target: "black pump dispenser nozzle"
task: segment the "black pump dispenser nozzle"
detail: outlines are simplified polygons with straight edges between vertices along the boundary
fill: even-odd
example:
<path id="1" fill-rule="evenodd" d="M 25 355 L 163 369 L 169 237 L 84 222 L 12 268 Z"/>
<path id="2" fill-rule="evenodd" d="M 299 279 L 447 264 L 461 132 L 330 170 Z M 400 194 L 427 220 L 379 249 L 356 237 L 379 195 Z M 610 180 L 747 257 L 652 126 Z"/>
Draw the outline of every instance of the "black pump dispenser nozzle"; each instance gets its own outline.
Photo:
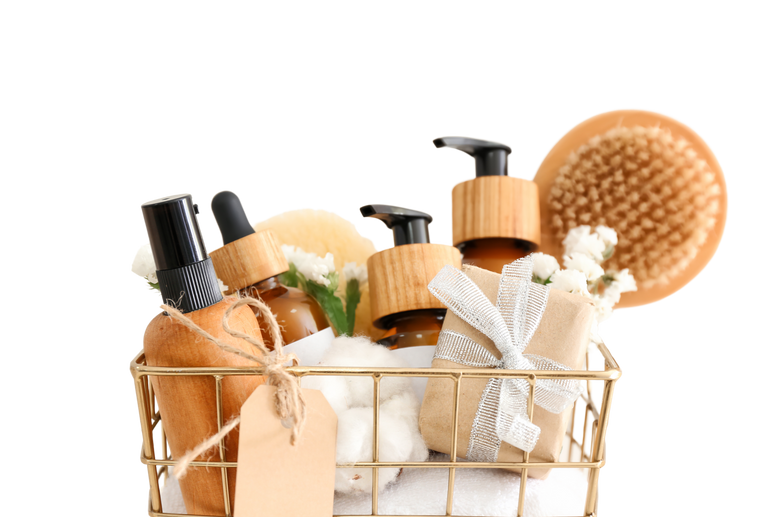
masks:
<path id="1" fill-rule="evenodd" d="M 214 269 L 203 242 L 196 217 L 199 208 L 193 204 L 191 195 L 185 194 L 163 198 L 145 203 L 141 206 L 156 266 L 160 290 L 165 302 L 175 304 L 182 313 L 191 312 L 214 304 L 222 300 L 217 278 Z"/>
<path id="2" fill-rule="evenodd" d="M 508 156 L 511 152 L 511 148 L 502 144 L 493 142 L 463 137 L 443 137 L 434 140 L 433 143 L 438 148 L 445 147 L 449 147 L 460 150 L 474 157 L 476 166 L 476 177 L 489 176 L 508 176 Z"/>
<path id="3" fill-rule="evenodd" d="M 430 215 L 422 212 L 394 206 L 386 205 L 374 205 L 366 205 L 360 208 L 361 214 L 365 217 L 373 217 L 381 220 L 385 223 L 387 227 L 393 230 L 394 241 L 394 245 L 398 246 L 407 244 L 430 243 L 428 226 L 432 219 Z"/>
<path id="4" fill-rule="evenodd" d="M 239 199 L 234 193 L 228 191 L 224 191 L 217 194 L 212 200 L 211 207 L 223 238 L 223 244 L 226 245 L 256 232 L 249 223 Z"/>

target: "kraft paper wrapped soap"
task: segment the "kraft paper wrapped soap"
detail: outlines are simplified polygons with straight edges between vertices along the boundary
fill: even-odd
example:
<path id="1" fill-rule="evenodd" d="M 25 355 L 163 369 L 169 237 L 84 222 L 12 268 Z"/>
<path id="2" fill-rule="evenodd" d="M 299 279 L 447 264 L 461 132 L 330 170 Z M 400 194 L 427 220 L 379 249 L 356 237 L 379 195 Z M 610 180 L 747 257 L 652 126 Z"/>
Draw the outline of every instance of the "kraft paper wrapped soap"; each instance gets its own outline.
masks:
<path id="1" fill-rule="evenodd" d="M 512 274 L 501 283 L 501 275 L 472 266 L 463 265 L 462 272 L 442 271 L 429 287 L 433 293 L 443 285 L 450 291 L 460 290 L 461 296 L 446 295 L 450 309 L 444 323 L 432 368 L 507 367 L 511 369 L 561 369 L 582 370 L 594 315 L 594 303 L 586 298 L 529 282 L 532 270 L 532 258 L 528 257 L 503 267 Z M 490 379 L 462 379 L 461 384 L 457 446 L 457 457 L 474 461 L 522 462 L 523 450 L 486 433 L 486 412 L 498 413 L 498 426 L 504 413 L 497 411 L 500 387 L 494 395 Z M 539 384 L 543 383 L 545 405 L 556 410 L 566 408 L 557 414 L 535 404 L 532 421 L 535 426 L 515 418 L 525 440 L 532 439 L 529 462 L 553 462 L 558 461 L 574 400 L 582 390 L 578 381 L 539 381 L 536 388 L 536 401 L 539 397 Z M 430 449 L 450 453 L 453 411 L 453 383 L 451 379 L 433 378 L 428 381 L 419 419 L 422 435 Z M 509 330 L 532 327 L 523 339 L 527 344 L 522 354 L 510 354 L 505 361 L 494 341 L 470 324 L 500 318 L 491 311 L 503 313 Z M 521 325 L 511 320 L 514 304 L 508 305 L 509 296 L 520 298 L 527 307 L 528 301 L 531 308 Z M 451 307 L 457 303 L 462 306 L 475 304 L 467 310 L 474 316 L 463 318 Z M 528 476 L 544 479 L 549 473 L 550 469 L 528 469 Z M 471 292 L 476 286 L 484 296 L 477 303 Z M 526 387 L 526 381 L 510 381 L 512 388 Z M 489 333 L 503 342 L 503 331 L 499 336 L 490 328 Z M 543 315 L 536 311 L 536 307 L 543 309 Z M 502 299 L 499 303 L 499 286 Z"/>

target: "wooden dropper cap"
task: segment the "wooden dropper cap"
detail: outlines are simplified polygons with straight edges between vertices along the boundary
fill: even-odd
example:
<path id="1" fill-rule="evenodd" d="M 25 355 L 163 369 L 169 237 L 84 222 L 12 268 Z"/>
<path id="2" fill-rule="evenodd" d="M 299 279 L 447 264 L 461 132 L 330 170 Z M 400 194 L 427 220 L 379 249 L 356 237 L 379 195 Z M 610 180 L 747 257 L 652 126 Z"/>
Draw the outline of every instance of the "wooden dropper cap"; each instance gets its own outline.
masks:
<path id="1" fill-rule="evenodd" d="M 494 238 L 518 239 L 531 243 L 536 248 L 540 243 L 541 236 L 538 186 L 534 182 L 508 176 L 508 154 L 512 153 L 509 147 L 498 143 L 462 137 L 445 137 L 434 140 L 435 147 L 451 147 L 462 151 L 474 157 L 476 166 L 476 178 L 459 184 L 454 187 L 452 194 L 453 228 L 453 245 L 458 246 L 467 242 L 480 239 Z"/>
<path id="2" fill-rule="evenodd" d="M 210 257 L 214 265 L 217 276 L 228 288 L 226 292 L 230 294 L 287 271 L 289 266 L 278 240 L 271 230 L 255 232 L 248 222 L 238 197 L 230 192 L 222 192 L 213 197 L 212 208 L 224 240 L 224 246 L 211 252 Z"/>
<path id="3" fill-rule="evenodd" d="M 373 254 L 367 261 L 369 280 L 371 315 L 374 325 L 381 328 L 380 322 L 388 316 L 409 311 L 428 309 L 446 309 L 446 306 L 433 296 L 428 289 L 428 285 L 445 264 L 460 268 L 462 259 L 460 252 L 452 246 L 429 243 L 428 225 L 432 220 L 431 216 L 421 212 L 385 205 L 368 205 L 361 208 L 362 216 L 380 218 L 393 231 L 395 247 Z"/>

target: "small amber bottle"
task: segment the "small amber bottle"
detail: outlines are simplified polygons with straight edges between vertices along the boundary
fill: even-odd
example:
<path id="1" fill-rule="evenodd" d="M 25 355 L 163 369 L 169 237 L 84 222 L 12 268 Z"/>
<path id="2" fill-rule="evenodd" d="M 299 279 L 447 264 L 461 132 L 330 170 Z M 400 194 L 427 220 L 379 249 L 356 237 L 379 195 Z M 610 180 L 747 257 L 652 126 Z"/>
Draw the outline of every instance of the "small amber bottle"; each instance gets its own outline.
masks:
<path id="1" fill-rule="evenodd" d="M 301 290 L 283 285 L 279 282 L 279 275 L 289 270 L 289 265 L 274 234 L 269 230 L 255 232 L 248 222 L 238 197 L 230 192 L 222 192 L 213 197 L 212 208 L 224 239 L 224 246 L 210 253 L 218 278 L 228 287 L 227 293 L 239 292 L 243 296 L 259 298 L 268 305 L 276 316 L 286 346 L 330 327 L 325 315 L 317 302 Z M 258 320 L 265 338 L 269 335 L 260 316 Z"/>
<path id="2" fill-rule="evenodd" d="M 512 152 L 509 147 L 498 143 L 462 137 L 445 137 L 434 140 L 435 147 L 451 147 L 462 151 L 474 157 L 476 166 L 476 178 L 456 185 L 452 193 L 453 227 L 453 244 L 463 253 L 463 263 L 472 265 L 498 273 L 502 273 L 502 267 L 531 253 L 540 243 L 540 218 L 538 188 L 534 182 L 508 176 L 508 155 Z"/>
<path id="3" fill-rule="evenodd" d="M 429 243 L 428 224 L 433 220 L 429 214 L 392 206 L 380 205 L 368 205 L 361 208 L 363 217 L 373 217 L 383 220 L 387 226 L 393 230 L 395 247 L 376 253 L 369 258 L 367 264 L 369 277 L 372 320 L 375 326 L 386 331 L 380 343 L 392 349 L 399 349 L 422 346 L 435 347 L 446 313 L 446 307 L 429 292 L 427 285 L 445 265 L 452 265 L 457 268 L 461 267 L 461 256 L 459 251 L 451 246 Z M 423 366 L 430 366 L 431 353 L 428 357 L 428 364 Z"/>

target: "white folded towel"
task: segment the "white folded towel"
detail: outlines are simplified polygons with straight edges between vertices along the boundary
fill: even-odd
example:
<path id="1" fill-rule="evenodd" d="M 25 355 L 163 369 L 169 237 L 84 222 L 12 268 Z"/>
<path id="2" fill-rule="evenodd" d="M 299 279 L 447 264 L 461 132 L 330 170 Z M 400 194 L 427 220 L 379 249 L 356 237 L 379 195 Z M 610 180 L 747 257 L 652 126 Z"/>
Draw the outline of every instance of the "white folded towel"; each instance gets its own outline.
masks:
<path id="1" fill-rule="evenodd" d="M 498 469 L 456 469 L 453 515 L 502 517 L 516 515 L 520 483 L 520 474 Z M 445 515 L 448 478 L 448 468 L 438 469 L 404 469 L 395 482 L 385 488 L 379 495 L 379 513 L 391 515 Z M 582 514 L 586 493 L 587 471 L 576 469 L 554 469 L 546 480 L 528 479 L 525 500 L 525 517 L 537 517 Z M 371 493 L 363 493 L 355 495 L 335 495 L 334 515 L 361 515 L 371 513 Z M 186 514 L 177 479 L 169 477 L 162 491 L 162 504 L 165 512 Z M 434 453 L 429 461 L 448 461 L 448 456 Z"/>

